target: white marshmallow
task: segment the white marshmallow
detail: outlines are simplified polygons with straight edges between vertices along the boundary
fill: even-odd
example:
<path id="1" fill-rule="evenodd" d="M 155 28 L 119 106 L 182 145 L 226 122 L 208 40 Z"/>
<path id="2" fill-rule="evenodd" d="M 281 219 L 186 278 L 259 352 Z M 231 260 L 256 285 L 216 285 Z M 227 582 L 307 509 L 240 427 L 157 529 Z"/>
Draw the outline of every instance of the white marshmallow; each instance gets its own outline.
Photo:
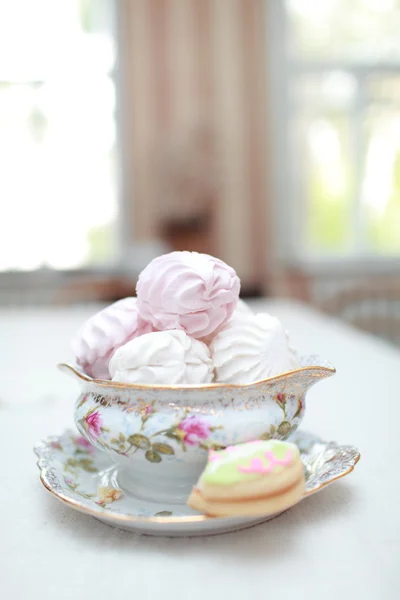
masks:
<path id="1" fill-rule="evenodd" d="M 210 348 L 215 369 L 217 382 L 244 384 L 255 382 L 289 371 L 299 368 L 299 364 L 296 351 L 291 346 L 287 334 L 278 319 L 266 313 L 255 314 L 241 314 L 239 318 L 233 319 L 219 331 L 210 344 Z"/>
<path id="2" fill-rule="evenodd" d="M 198 384 L 209 383 L 213 381 L 214 373 L 209 349 L 205 344 L 189 336 L 183 330 L 168 330 L 164 331 L 148 333 L 132 340 L 117 350 L 109 363 L 109 370 L 113 381 L 136 384 Z"/>

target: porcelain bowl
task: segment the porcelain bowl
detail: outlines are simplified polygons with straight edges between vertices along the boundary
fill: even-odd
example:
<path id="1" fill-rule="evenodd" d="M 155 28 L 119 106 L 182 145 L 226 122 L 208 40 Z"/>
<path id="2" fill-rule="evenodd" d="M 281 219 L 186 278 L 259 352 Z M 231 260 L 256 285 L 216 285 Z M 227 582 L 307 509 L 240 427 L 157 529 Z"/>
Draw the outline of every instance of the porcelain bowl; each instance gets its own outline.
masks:
<path id="1" fill-rule="evenodd" d="M 259 439 L 285 439 L 298 428 L 305 411 L 305 398 L 307 391 L 314 383 L 335 373 L 335 369 L 329 364 L 316 357 L 307 357 L 299 369 L 247 385 L 213 384 L 195 386 L 151 385 L 135 385 L 92 379 L 71 365 L 61 363 L 60 368 L 75 376 L 81 387 L 75 410 L 75 422 L 79 431 L 92 445 L 108 454 L 119 464 L 117 485 L 147 500 L 152 499 L 181 502 L 187 495 L 203 469 L 210 449 L 221 449 L 227 446 Z"/>

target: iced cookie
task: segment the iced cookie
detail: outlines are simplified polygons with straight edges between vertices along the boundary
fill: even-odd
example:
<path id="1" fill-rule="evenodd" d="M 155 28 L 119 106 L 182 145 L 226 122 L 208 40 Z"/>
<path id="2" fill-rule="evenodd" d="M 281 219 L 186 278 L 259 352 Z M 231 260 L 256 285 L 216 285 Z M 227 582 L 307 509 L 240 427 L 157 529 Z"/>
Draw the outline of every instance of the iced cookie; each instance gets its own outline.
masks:
<path id="1" fill-rule="evenodd" d="M 188 505 L 194 509 L 212 516 L 263 515 L 278 513 L 297 503 L 303 497 L 305 490 L 304 469 L 297 446 L 287 442 L 273 440 L 269 441 L 256 441 L 229 447 L 222 451 L 210 451 L 208 463 L 198 482 L 188 500 Z"/>

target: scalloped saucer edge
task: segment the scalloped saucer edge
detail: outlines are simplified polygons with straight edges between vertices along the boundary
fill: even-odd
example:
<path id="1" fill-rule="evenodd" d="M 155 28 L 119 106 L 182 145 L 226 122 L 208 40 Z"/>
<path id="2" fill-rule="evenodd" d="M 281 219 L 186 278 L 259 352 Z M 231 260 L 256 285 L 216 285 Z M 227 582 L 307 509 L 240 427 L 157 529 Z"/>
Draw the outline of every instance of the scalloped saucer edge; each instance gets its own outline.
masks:
<path id="1" fill-rule="evenodd" d="M 61 435 L 50 437 L 38 443 L 34 448 L 38 461 L 41 482 L 48 491 L 63 503 L 106 524 L 142 534 L 164 536 L 185 536 L 210 535 L 240 530 L 271 519 L 278 515 L 232 518 L 212 518 L 195 512 L 184 504 L 167 505 L 163 503 L 151 502 L 136 496 L 123 488 L 118 478 L 118 467 L 105 454 L 91 446 L 85 438 L 68 430 Z M 360 458 L 360 453 L 354 446 L 338 444 L 321 440 L 312 434 L 298 431 L 289 439 L 298 445 L 305 468 L 306 484 L 306 493 L 304 498 L 317 492 L 352 471 Z"/>

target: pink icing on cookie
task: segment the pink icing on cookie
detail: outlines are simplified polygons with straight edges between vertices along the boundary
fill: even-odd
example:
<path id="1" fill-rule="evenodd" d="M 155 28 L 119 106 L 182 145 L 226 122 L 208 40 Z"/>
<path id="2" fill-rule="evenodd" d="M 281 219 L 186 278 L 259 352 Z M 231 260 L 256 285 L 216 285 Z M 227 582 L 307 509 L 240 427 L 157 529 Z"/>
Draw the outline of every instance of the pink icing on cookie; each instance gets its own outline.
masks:
<path id="1" fill-rule="evenodd" d="M 282 459 L 278 459 L 271 451 L 267 451 L 265 455 L 269 462 L 266 466 L 260 458 L 253 458 L 250 462 L 249 466 L 247 467 L 240 465 L 236 468 L 242 473 L 255 474 L 267 474 L 271 472 L 275 466 L 285 466 L 291 463 L 292 459 L 292 454 L 290 450 L 287 450 L 285 457 Z"/>
<path id="2" fill-rule="evenodd" d="M 220 460 L 221 460 L 221 456 L 216 452 L 212 451 L 209 454 L 209 460 L 210 462 L 214 462 Z"/>
<path id="3" fill-rule="evenodd" d="M 226 452 L 231 453 L 236 451 L 239 449 L 235 446 L 227 446 L 225 450 Z"/>

